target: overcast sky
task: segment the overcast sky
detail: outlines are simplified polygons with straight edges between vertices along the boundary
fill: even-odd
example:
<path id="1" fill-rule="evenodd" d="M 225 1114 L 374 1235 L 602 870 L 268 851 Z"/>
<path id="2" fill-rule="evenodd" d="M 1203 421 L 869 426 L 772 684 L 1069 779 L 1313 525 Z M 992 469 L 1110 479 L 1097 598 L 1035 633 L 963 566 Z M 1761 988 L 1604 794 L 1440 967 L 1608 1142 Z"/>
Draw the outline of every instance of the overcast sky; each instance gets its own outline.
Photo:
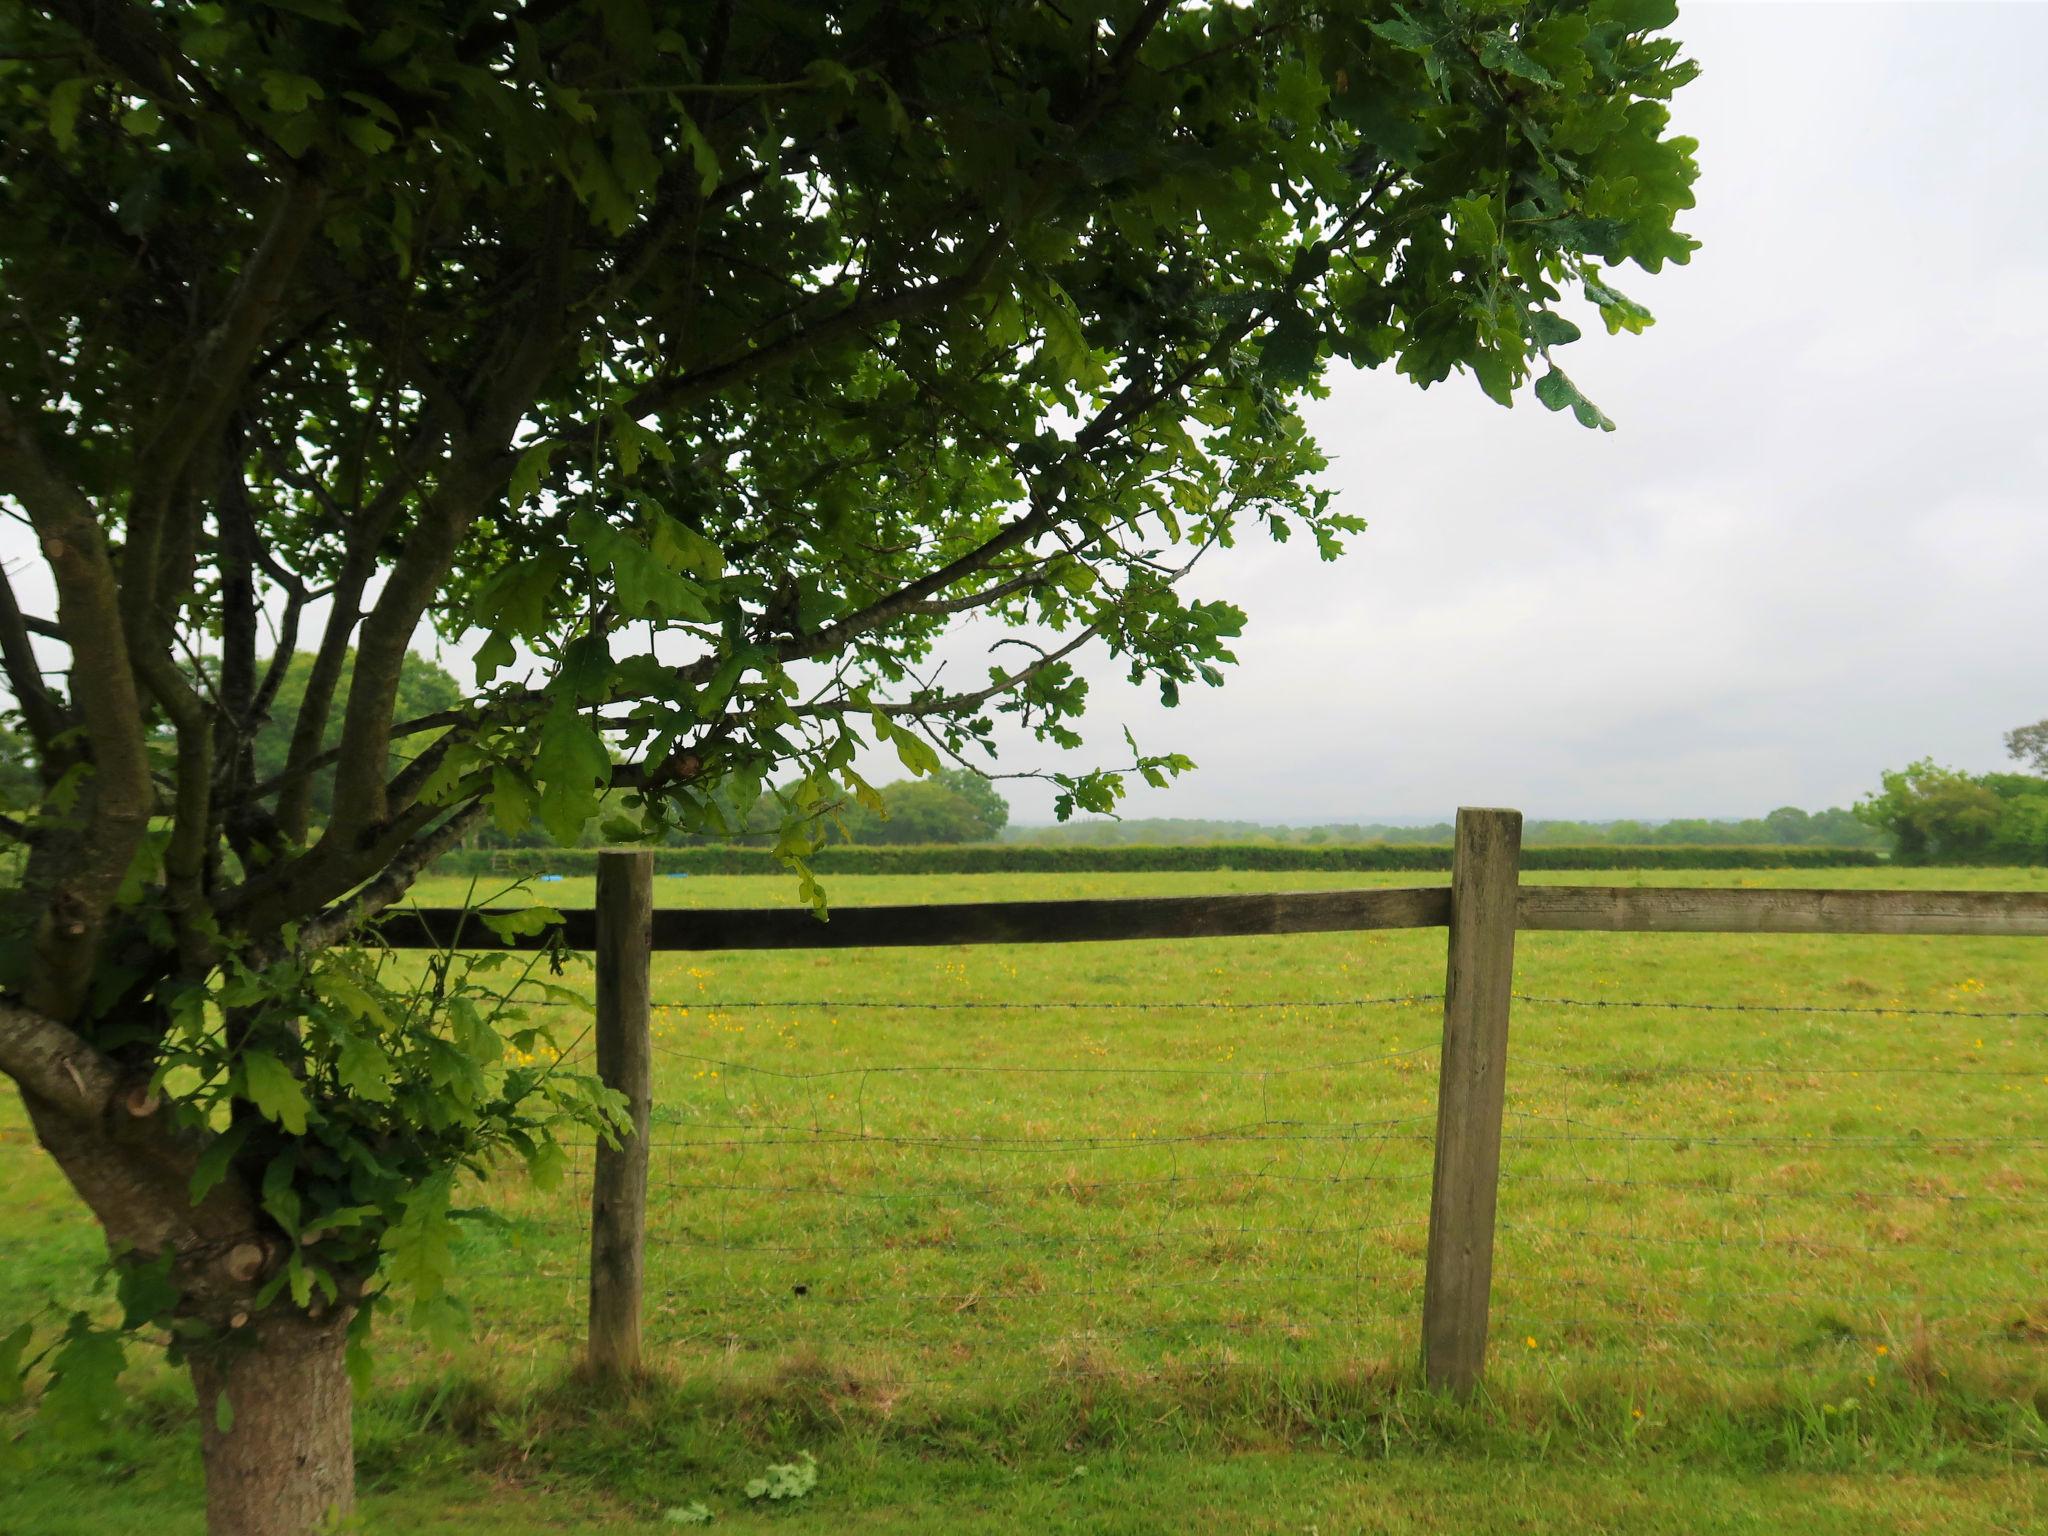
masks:
<path id="1" fill-rule="evenodd" d="M 2048 112 L 2041 85 L 2048 5 L 1703 3 L 1693 0 L 1676 29 L 1704 70 L 1675 103 L 1676 128 L 1701 140 L 1699 206 L 1682 226 L 1706 243 L 1689 266 L 1620 283 L 1659 316 L 1643 337 L 1591 335 L 1563 357 L 1573 376 L 1620 424 L 1596 435 L 1527 401 L 1503 412 L 1463 379 L 1421 393 L 1392 374 L 1344 376 L 1312 413 L 1343 508 L 1372 522 L 1344 560 L 1326 567 L 1299 545 L 1238 550 L 1203 571 L 1201 587 L 1245 606 L 1252 622 L 1230 681 L 1167 712 L 1105 681 L 1093 732 L 1106 757 L 1127 721 L 1145 748 L 1186 750 L 1201 767 L 1169 792 L 1134 792 L 1127 813 L 1301 821 L 1447 815 L 1459 803 L 1512 805 L 1538 817 L 1730 815 L 1848 803 L 1889 767 L 1926 755 L 1979 771 L 2002 763 L 2002 731 L 2048 715 L 2048 385 Z M 1049 820 L 1050 797 L 1022 785 L 1011 794 L 1020 820 Z"/>

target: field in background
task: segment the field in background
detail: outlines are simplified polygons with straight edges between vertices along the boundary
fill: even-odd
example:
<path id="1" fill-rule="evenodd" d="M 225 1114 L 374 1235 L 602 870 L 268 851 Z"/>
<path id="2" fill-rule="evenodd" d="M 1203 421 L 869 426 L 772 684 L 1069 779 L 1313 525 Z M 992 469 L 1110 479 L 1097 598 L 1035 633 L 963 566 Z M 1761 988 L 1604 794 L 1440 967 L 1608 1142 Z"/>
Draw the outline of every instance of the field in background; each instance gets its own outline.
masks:
<path id="1" fill-rule="evenodd" d="M 724 1524 L 753 1524 L 737 1484 L 802 1447 L 820 1456 L 819 1490 L 773 1523 L 829 1529 L 1267 1530 L 1716 1529 L 1895 1529 L 2030 1529 L 2043 1517 L 2048 1333 L 2048 947 L 2028 940 L 1522 934 L 1513 1030 L 1489 1403 L 1455 1412 L 1413 1391 L 1440 1013 L 1442 932 L 1061 946 L 655 957 L 657 1088 L 649 1267 L 649 1353 L 669 1379 L 636 1408 L 591 1404 L 554 1386 L 572 1359 L 584 1300 L 583 1150 L 568 1188 L 543 1196 L 510 1179 L 478 1193 L 505 1221 L 474 1226 L 463 1253 L 479 1329 L 450 1355 L 396 1329 L 363 1434 L 371 1510 L 407 1529 L 577 1529 L 704 1500 Z M 193 1437 L 143 1417 L 109 1461 L 52 1463 L 0 1502 L 0 1532 L 78 1532 L 192 1507 Z M 86 1294 L 97 1245 L 10 1104 L 0 1115 L 8 1216 L 0 1241 L 0 1319 Z M 1424 884 L 1429 875 L 1231 874 L 833 878 L 839 904 Z M 2043 871 L 1884 870 L 1530 876 L 1548 882 L 2041 888 Z M 663 905 L 786 904 L 783 878 L 657 879 Z M 1486 1525 L 1472 1457 L 1529 1522 Z M 531 885 L 551 905 L 589 905 L 587 879 Z M 468 881 L 436 879 L 417 893 L 426 905 L 459 901 Z M 1395 1516 L 1371 1487 L 1424 1513 Z"/>

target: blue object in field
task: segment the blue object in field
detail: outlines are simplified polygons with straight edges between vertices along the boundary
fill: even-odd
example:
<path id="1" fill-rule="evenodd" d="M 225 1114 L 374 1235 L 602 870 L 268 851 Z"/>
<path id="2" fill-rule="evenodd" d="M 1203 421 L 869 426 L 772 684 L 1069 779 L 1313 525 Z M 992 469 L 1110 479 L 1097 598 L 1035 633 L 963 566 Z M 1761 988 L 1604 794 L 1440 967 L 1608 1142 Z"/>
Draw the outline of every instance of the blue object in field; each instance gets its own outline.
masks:
<path id="1" fill-rule="evenodd" d="M 688 871 L 670 871 L 664 873 L 666 878 L 676 878 L 680 879 L 689 877 Z"/>
<path id="2" fill-rule="evenodd" d="M 559 882 L 563 881 L 566 877 L 559 874 L 545 874 L 538 877 L 542 882 L 547 883 Z"/>

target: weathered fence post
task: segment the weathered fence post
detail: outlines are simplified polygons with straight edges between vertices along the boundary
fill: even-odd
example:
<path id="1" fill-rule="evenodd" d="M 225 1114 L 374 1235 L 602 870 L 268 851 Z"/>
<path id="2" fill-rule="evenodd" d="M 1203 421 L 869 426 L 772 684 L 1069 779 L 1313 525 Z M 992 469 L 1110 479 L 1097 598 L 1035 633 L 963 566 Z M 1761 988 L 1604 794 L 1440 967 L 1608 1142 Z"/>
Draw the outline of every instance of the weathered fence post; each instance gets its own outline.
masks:
<path id="1" fill-rule="evenodd" d="M 630 1130 L 615 1149 L 600 1138 L 595 1157 L 592 1190 L 588 1365 L 593 1376 L 616 1381 L 633 1376 L 640 1368 L 644 1241 L 651 1084 L 650 972 L 653 862 L 652 852 L 604 852 L 598 858 L 595 933 L 596 1001 L 595 1047 L 598 1077 L 629 1100 Z"/>
<path id="2" fill-rule="evenodd" d="M 1522 816 L 1514 810 L 1460 808 L 1456 820 L 1435 1154 L 1422 1326 L 1424 1374 L 1430 1388 L 1461 1393 L 1477 1388 L 1484 1368 L 1504 1102 Z"/>

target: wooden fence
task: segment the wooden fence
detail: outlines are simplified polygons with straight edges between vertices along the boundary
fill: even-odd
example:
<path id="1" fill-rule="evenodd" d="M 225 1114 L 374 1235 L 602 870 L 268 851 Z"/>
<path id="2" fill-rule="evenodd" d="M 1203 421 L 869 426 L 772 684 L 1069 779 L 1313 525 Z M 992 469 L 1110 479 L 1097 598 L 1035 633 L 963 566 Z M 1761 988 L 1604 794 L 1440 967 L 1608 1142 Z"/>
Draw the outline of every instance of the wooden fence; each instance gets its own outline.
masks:
<path id="1" fill-rule="evenodd" d="M 596 1069 L 629 1102 L 630 1134 L 598 1149 L 592 1189 L 589 1363 L 601 1376 L 624 1377 L 639 1369 L 651 1078 L 650 960 L 653 950 L 821 949 L 979 944 L 1088 942 L 1447 927 L 1448 957 L 1421 1336 L 1423 1370 L 1431 1387 L 1463 1394 L 1480 1384 L 1486 1353 L 1516 931 L 2048 936 L 2048 893 L 1569 886 L 1522 887 L 1518 879 L 1522 817 L 1518 811 L 1467 808 L 1458 811 L 1450 886 L 1308 893 L 862 907 L 839 909 L 826 921 L 793 909 L 654 910 L 651 852 L 617 852 L 599 857 L 597 904 L 542 932 L 502 940 L 463 910 L 422 908 L 393 913 L 381 926 L 382 941 L 397 947 L 562 948 L 594 951 L 597 971 Z"/>

